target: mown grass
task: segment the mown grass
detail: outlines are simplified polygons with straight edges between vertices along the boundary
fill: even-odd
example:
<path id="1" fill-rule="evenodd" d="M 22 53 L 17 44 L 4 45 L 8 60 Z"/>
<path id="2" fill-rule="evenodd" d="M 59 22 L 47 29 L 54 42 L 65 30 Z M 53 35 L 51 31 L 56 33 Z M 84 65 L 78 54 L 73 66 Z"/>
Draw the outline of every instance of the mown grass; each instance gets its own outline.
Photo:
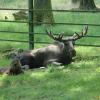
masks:
<path id="1" fill-rule="evenodd" d="M 14 76 L 0 75 L 0 100 L 99 100 L 100 98 L 100 48 L 90 47 L 82 47 L 76 46 L 75 48 L 77 52 L 77 55 L 75 59 L 75 62 L 73 62 L 69 65 L 63 66 L 58 67 L 53 65 L 49 65 L 48 68 L 42 69 L 36 69 L 27 71 L 23 74 L 16 76 Z M 55 22 L 66 22 L 83 23 L 100 24 L 99 19 L 100 14 L 98 13 L 54 13 Z M 35 34 L 35 41 L 39 41 L 44 42 L 44 41 L 49 42 L 54 42 L 46 35 L 45 30 L 45 29 L 49 29 L 53 31 L 53 33 L 59 33 L 64 31 L 65 35 L 72 34 L 76 31 L 76 32 L 80 32 L 83 27 L 84 26 L 81 26 L 59 25 L 48 26 L 42 25 L 44 26 L 35 26 L 35 30 L 33 30 L 37 33 L 42 32 L 40 33 L 44 33 L 43 35 L 37 34 Z M 28 49 L 28 44 L 26 43 L 12 42 L 0 42 L 0 67 L 10 66 L 9 65 L 11 61 L 11 60 L 5 57 L 5 56 L 7 52 L 4 52 L 11 49 L 16 49 L 20 48 L 24 49 Z M 0 23 L 0 30 L 9 31 L 13 31 L 28 32 L 28 24 L 10 23 Z M 24 34 L 6 33 L 0 33 L 0 38 L 4 39 L 21 40 L 28 40 L 28 34 Z M 86 44 L 95 44 L 100 45 L 100 39 L 98 38 L 87 38 L 87 37 L 78 41 L 77 42 L 77 43 Z M 100 28 L 98 27 L 89 26 L 88 36 L 89 35 L 99 35 Z M 18 0 L 9 0 L 9 6 L 11 7 L 15 3 L 20 1 Z M 45 45 L 39 44 L 35 44 L 35 48 L 43 47 Z M 59 3 L 65 2 L 65 0 L 60 0 Z M 56 4 L 59 0 L 55 0 Z M 100 0 L 97 1 L 95 2 L 97 3 L 100 2 Z M 4 0 L 8 5 L 7 0 Z"/>

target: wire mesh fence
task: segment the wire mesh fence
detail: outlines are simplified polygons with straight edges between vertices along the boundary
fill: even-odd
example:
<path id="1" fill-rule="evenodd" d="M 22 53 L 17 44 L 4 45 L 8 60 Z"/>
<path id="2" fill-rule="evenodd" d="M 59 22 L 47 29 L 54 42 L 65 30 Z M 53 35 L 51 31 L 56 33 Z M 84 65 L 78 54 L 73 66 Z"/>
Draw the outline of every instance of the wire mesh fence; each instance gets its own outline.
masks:
<path id="1" fill-rule="evenodd" d="M 96 26 L 98 26 L 99 28 L 100 24 L 95 24 L 87 23 L 89 24 L 85 23 L 80 23 L 64 22 L 56 22 L 52 23 L 42 22 L 38 23 L 33 21 L 34 12 L 39 11 L 39 12 L 44 11 L 60 12 L 65 12 L 65 13 L 69 12 L 80 13 L 80 12 L 82 13 L 86 12 L 84 13 L 100 13 L 100 10 L 48 10 L 46 9 L 42 10 L 38 9 L 40 10 L 34 10 L 33 7 L 33 0 L 28 0 L 29 2 L 28 1 L 29 6 L 28 4 L 28 9 L 19 9 L 13 8 L 15 9 L 7 8 L 0 8 L 0 10 L 4 10 L 2 11 L 7 10 L 7 11 L 10 10 L 14 10 L 16 11 L 23 10 L 28 12 L 28 19 L 27 21 L 23 21 L 7 20 L 0 20 L 0 22 L 4 23 L 4 22 L 8 23 L 6 22 L 13 23 L 28 23 L 29 27 L 29 28 L 28 32 L 11 31 L 0 30 L 0 34 L 4 33 L 8 34 L 7 33 L 13 34 L 11 33 L 20 34 L 24 34 L 24 35 L 28 34 L 29 36 L 29 40 L 24 41 L 20 40 L 4 39 L 0 39 L 0 41 L 5 41 L 16 42 L 29 43 L 29 48 L 32 49 L 34 48 L 34 43 L 39 43 L 48 44 L 51 42 L 44 42 L 34 41 L 34 35 L 36 34 L 47 35 L 40 32 L 34 32 L 35 24 L 47 24 L 62 25 L 77 25 L 81 26 L 86 25 L 95 27 L 94 26 L 98 27 Z M 87 46 L 100 47 L 100 45 L 88 44 L 77 44 L 75 45 L 82 46 Z M 90 38 L 100 38 L 100 35 L 88 35 L 85 37 Z M 56 35 L 58 34 L 53 34 Z M 68 36 L 70 36 L 69 34 Z"/>

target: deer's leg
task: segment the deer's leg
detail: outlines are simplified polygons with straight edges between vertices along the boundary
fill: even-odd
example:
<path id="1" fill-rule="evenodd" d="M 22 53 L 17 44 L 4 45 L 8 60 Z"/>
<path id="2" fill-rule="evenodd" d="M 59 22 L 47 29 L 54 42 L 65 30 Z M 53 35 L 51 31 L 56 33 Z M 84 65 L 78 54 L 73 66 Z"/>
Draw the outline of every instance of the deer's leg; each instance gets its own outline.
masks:
<path id="1" fill-rule="evenodd" d="M 62 64 L 63 63 L 55 62 L 51 62 L 50 64 L 57 66 L 61 66 Z"/>
<path id="2" fill-rule="evenodd" d="M 63 64 L 61 63 L 60 63 L 56 60 L 58 59 L 53 59 L 49 60 L 48 59 L 45 63 L 44 61 L 44 66 L 47 67 L 47 65 L 51 65 L 60 66 Z"/>

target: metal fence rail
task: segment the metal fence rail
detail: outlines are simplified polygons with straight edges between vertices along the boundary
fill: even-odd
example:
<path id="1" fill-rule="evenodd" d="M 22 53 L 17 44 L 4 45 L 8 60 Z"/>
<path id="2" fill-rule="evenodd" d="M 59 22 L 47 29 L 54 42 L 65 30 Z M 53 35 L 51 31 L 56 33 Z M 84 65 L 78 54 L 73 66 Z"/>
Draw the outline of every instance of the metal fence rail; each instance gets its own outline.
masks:
<path id="1" fill-rule="evenodd" d="M 49 24 L 58 25 L 56 24 L 63 25 L 77 25 L 84 26 L 82 25 L 95 26 L 100 26 L 100 24 L 93 24 L 81 23 L 67 23 L 57 22 L 53 23 L 45 22 L 30 22 L 31 24 Z M 0 22 L 6 22 L 19 23 L 30 23 L 28 22 L 30 21 L 17 21 L 5 20 L 0 20 Z"/>
<path id="2" fill-rule="evenodd" d="M 100 12 L 100 10 L 56 10 L 44 9 L 40 10 L 42 9 L 34 9 L 36 10 L 32 9 L 23 9 L 11 8 L 0 8 L 0 10 L 18 10 L 31 11 L 35 12 L 36 11 L 47 11 L 60 12 L 86 12 L 90 13 L 88 12 L 92 13 L 97 12 L 95 13 Z"/>
<path id="3" fill-rule="evenodd" d="M 61 22 L 51 23 L 45 23 L 43 22 L 39 23 L 33 22 L 33 20 L 34 12 L 39 11 L 39 12 L 41 11 L 45 11 L 60 12 L 66 12 L 64 13 L 70 12 L 77 13 L 75 12 L 88 13 L 100 13 L 100 10 L 51 10 L 47 9 L 49 10 L 45 9 L 43 10 L 39 9 L 37 10 L 33 9 L 33 0 L 28 0 L 28 9 L 24 9 L 10 8 L 0 8 L 0 10 L 14 10 L 18 11 L 20 10 L 27 11 L 29 13 L 29 17 L 28 21 L 19 21 L 5 20 L 0 20 L 0 22 L 4 23 L 4 22 L 8 23 L 6 22 L 15 23 L 28 23 L 29 25 L 29 30 L 28 32 L 24 32 L 10 31 L 0 30 L 0 34 L 2 33 L 6 33 L 6 34 L 8 33 L 13 34 L 11 33 L 20 34 L 29 35 L 29 39 L 28 41 L 16 40 L 4 39 L 0 39 L 0 41 L 3 41 L 16 42 L 29 43 L 29 48 L 32 49 L 34 48 L 34 43 L 37 43 L 50 44 L 50 43 L 43 41 L 45 42 L 34 41 L 34 34 L 40 34 L 38 35 L 42 34 L 40 35 L 46 35 L 46 34 L 38 32 L 34 32 L 34 24 L 50 24 L 59 25 L 57 24 L 62 25 L 77 25 L 81 26 L 85 25 L 92 26 L 100 26 L 100 24 L 96 24 L 84 23 L 65 23 Z M 83 44 L 77 44 L 75 45 L 82 46 L 89 46 L 96 47 L 100 47 L 100 45 Z M 85 37 L 90 38 L 100 38 L 100 36 L 98 35 L 88 35 Z M 56 34 L 55 34 L 53 35 L 58 35 Z M 69 34 L 68 36 L 70 36 Z"/>
<path id="4" fill-rule="evenodd" d="M 0 34 L 4 33 L 7 34 L 9 33 L 12 34 L 10 33 L 14 34 L 12 33 L 19 34 L 23 34 L 28 35 L 28 33 L 30 34 L 33 34 L 33 33 L 29 33 L 30 32 L 24 32 L 12 31 L 4 31 L 0 30 Z M 85 37 L 98 38 L 100 38 L 100 35 L 85 35 L 87 36 L 83 36 Z M 47 35 L 47 34 L 39 32 L 34 32 L 34 33 L 35 34 L 42 35 Z M 72 36 L 74 34 L 68 34 L 66 35 L 66 31 L 64 35 L 63 33 L 64 36 Z M 59 35 L 54 33 L 53 33 L 55 35 Z"/>

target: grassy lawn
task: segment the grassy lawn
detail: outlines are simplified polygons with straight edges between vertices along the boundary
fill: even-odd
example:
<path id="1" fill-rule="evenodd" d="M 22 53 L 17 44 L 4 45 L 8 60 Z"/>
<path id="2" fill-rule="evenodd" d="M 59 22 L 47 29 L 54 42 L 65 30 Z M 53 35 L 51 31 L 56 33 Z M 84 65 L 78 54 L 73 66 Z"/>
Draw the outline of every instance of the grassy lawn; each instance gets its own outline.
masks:
<path id="1" fill-rule="evenodd" d="M 32 71 L 28 71 L 21 75 L 15 76 L 5 76 L 7 75 L 0 76 L 0 100 L 99 100 L 100 92 L 100 65 L 99 60 L 100 62 L 100 56 L 96 55 L 96 53 L 99 54 L 100 50 L 99 50 L 95 48 L 88 48 L 88 49 L 85 47 L 78 47 L 77 49 L 76 47 L 77 53 L 76 61 L 69 65 L 64 67 L 63 69 L 53 66 L 48 66 L 48 68 L 44 69 L 36 69 Z"/>
<path id="2" fill-rule="evenodd" d="M 23 74 L 16 76 L 14 76 L 0 75 L 0 100 L 100 100 L 100 48 L 76 46 L 75 48 L 77 52 L 77 55 L 75 59 L 75 62 L 73 62 L 69 65 L 57 67 L 58 66 L 49 65 L 48 68 L 42 69 L 36 69 L 27 71 Z M 83 23 L 100 24 L 100 13 L 69 13 L 71 12 L 64 13 L 54 12 L 55 23 L 56 22 L 66 22 Z M 53 33 L 57 33 L 64 32 L 66 36 L 67 35 L 69 34 L 71 35 L 75 32 L 80 32 L 84 26 L 57 25 L 50 26 L 48 27 L 44 25 L 43 25 L 41 26 L 35 26 L 35 30 L 34 30 L 37 34 L 35 34 L 35 41 L 38 42 L 38 41 L 43 42 L 53 42 L 45 33 L 45 29 L 49 29 L 53 31 Z M 24 49 L 28 49 L 28 43 L 10 42 L 0 42 L 0 67 L 10 66 L 9 65 L 11 60 L 5 57 L 5 56 L 7 52 L 4 51 L 11 49 L 16 49 L 20 48 Z M 0 21 L 0 30 L 5 31 L 11 31 L 28 32 L 28 24 L 10 23 L 1 23 Z M 3 39 L 21 40 L 25 41 L 28 40 L 28 34 L 4 33 L 0 33 L 0 38 Z M 100 38 L 87 38 L 87 37 L 77 41 L 78 42 L 75 43 L 100 45 Z M 100 35 L 100 27 L 97 27 L 89 26 L 88 35 Z M 8 0 L 9 1 L 7 4 L 7 0 L 4 0 L 5 2 L 5 6 L 15 7 L 11 4 L 16 4 L 16 6 L 19 1 L 23 3 L 23 7 L 26 7 L 26 3 L 21 0 Z M 58 5 L 66 3 L 67 1 L 63 0 L 59 0 L 58 4 L 58 0 L 55 0 L 53 6 L 56 8 L 55 4 L 57 3 Z M 47 44 L 35 44 L 35 48 L 43 47 L 43 46 Z M 100 0 L 96 0 L 96 4 L 100 3 Z M 40 32 L 45 34 L 42 34 L 43 35 L 38 34 Z M 21 6 L 20 2 L 19 7 Z M 0 1 L 2 4 L 2 0 Z"/>

